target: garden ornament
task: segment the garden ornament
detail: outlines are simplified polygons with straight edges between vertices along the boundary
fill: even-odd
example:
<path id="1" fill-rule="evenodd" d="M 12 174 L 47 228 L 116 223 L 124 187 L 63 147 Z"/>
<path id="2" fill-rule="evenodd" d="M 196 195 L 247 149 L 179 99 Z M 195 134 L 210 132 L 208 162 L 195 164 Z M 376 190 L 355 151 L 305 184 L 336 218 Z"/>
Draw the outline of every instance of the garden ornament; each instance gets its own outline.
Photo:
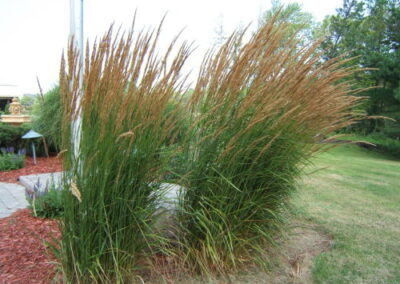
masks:
<path id="1" fill-rule="evenodd" d="M 43 137 L 43 135 L 32 130 L 31 130 L 26 133 L 26 134 L 21 137 L 23 139 L 33 139 Z M 35 148 L 33 140 L 32 141 L 32 146 L 33 162 L 35 166 L 37 163 L 36 159 L 36 155 Z"/>

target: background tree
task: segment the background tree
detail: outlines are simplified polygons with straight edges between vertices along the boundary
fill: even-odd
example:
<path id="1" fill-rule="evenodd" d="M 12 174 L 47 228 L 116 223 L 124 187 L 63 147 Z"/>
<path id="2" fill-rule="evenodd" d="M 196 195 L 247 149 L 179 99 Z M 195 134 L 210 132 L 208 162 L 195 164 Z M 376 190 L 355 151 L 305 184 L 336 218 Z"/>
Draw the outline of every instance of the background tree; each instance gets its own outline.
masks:
<path id="1" fill-rule="evenodd" d="M 272 7 L 268 10 L 263 13 L 259 20 L 259 25 L 262 26 L 266 22 L 270 20 L 274 15 L 278 15 L 277 22 L 280 23 L 287 23 L 289 26 L 287 30 L 287 37 L 292 37 L 290 36 L 296 35 L 299 41 L 299 45 L 302 46 L 311 42 L 320 34 L 318 33 L 320 24 L 316 22 L 312 14 L 302 10 L 302 6 L 296 2 L 283 5 L 280 0 L 271 0 Z M 277 14 L 278 10 L 281 13 Z"/>
<path id="2" fill-rule="evenodd" d="M 20 101 L 20 102 L 24 109 L 24 112 L 29 113 L 31 113 L 33 105 L 35 102 L 36 96 L 34 95 L 29 95 L 25 94 Z"/>
<path id="3" fill-rule="evenodd" d="M 369 68 L 369 70 L 359 73 L 354 78 L 356 83 L 355 87 L 375 87 L 361 94 L 370 98 L 364 107 L 369 115 L 379 116 L 383 115 L 398 121 L 378 119 L 365 121 L 357 126 L 355 130 L 368 134 L 374 132 L 378 132 L 393 138 L 400 138 L 400 126 L 398 122 L 400 118 L 400 41 L 400 0 L 344 0 L 343 7 L 337 10 L 337 14 L 326 18 L 322 26 L 326 35 L 326 40 L 322 43 L 322 48 L 325 53 L 325 61 L 345 53 L 349 57 L 356 57 L 353 62 L 363 68 Z"/>

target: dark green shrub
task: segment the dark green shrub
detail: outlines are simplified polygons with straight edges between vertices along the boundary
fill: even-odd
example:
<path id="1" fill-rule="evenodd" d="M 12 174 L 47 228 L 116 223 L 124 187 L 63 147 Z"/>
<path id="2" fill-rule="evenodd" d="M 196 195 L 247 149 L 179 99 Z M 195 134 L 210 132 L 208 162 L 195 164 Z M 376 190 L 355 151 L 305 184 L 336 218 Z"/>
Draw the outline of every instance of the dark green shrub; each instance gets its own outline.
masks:
<path id="1" fill-rule="evenodd" d="M 367 141 L 376 145 L 376 149 L 379 151 L 392 156 L 395 157 L 400 157 L 400 140 L 398 139 L 391 138 L 381 133 L 373 133 L 369 135 L 361 138 L 366 141 Z"/>
<path id="2" fill-rule="evenodd" d="M 17 155 L 13 153 L 3 153 L 5 154 L 0 154 L 0 171 L 4 171 L 13 170 L 19 169 L 24 167 L 24 163 L 25 157 L 22 155 Z"/>
<path id="3" fill-rule="evenodd" d="M 46 218 L 58 218 L 63 216 L 64 212 L 64 204 L 63 200 L 64 191 L 55 189 L 56 188 L 51 188 L 48 192 L 38 197 L 31 199 L 29 207 L 32 211 L 35 217 Z"/>
<path id="4" fill-rule="evenodd" d="M 26 141 L 20 138 L 30 129 L 30 124 L 23 124 L 19 126 L 15 126 L 4 123 L 0 123 L 0 147 L 3 148 L 13 147 L 16 151 L 26 145 Z"/>
<path id="5" fill-rule="evenodd" d="M 37 98 L 37 96 L 35 95 L 24 95 L 20 101 L 21 105 L 23 106 L 24 112 L 30 114 L 32 110 L 32 108 Z"/>
<path id="6" fill-rule="evenodd" d="M 400 157 L 400 140 L 398 140 L 387 138 L 389 139 L 385 139 L 381 144 L 378 144 L 378 148 L 379 146 L 382 150 L 382 151 L 395 157 Z"/>

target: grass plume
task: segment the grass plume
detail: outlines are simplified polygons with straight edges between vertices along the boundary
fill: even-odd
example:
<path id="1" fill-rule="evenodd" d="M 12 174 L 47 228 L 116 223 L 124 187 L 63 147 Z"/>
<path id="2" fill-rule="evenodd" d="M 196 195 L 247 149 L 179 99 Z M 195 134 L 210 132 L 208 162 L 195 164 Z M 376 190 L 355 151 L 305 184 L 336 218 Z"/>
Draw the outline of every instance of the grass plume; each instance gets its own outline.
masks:
<path id="1" fill-rule="evenodd" d="M 274 16 L 244 43 L 245 32 L 234 33 L 219 49 L 208 53 L 204 59 L 193 93 L 184 96 L 184 82 L 181 70 L 191 50 L 187 43 L 177 48 L 175 38 L 163 56 L 157 56 L 160 29 L 152 31 L 113 36 L 112 29 L 86 52 L 83 82 L 80 82 L 79 54 L 71 43 L 66 61 L 62 61 L 60 83 L 64 109 L 63 144 L 65 164 L 67 172 L 66 184 L 73 192 L 65 191 L 66 204 L 63 225 L 63 267 L 68 280 L 74 282 L 131 282 L 144 257 L 156 255 L 159 244 L 168 241 L 153 230 L 157 200 L 161 193 L 158 184 L 167 176 L 180 176 L 179 183 L 187 189 L 181 194 L 176 214 L 177 223 L 176 242 L 170 251 L 173 256 L 179 256 L 182 260 L 173 260 L 196 272 L 225 274 L 236 270 L 252 262 L 265 267 L 269 259 L 264 249 L 274 242 L 275 233 L 282 229 L 284 211 L 303 165 L 308 163 L 313 154 L 327 146 L 319 142 L 326 136 L 362 118 L 362 114 L 354 111 L 360 100 L 347 77 L 358 70 L 347 67 L 347 61 L 340 57 L 323 63 L 318 52 L 319 41 L 299 49 L 296 37 L 287 37 L 287 24 L 278 22 Z M 82 117 L 82 133 L 78 157 L 75 157 L 71 140 L 71 125 L 78 117 Z M 168 164 L 174 161 L 176 170 L 169 172 Z M 179 148 L 179 159 L 174 156 Z"/>
<path id="2" fill-rule="evenodd" d="M 134 34 L 132 29 L 129 33 L 113 35 L 113 27 L 97 42 L 87 47 L 83 83 L 80 76 L 80 57 L 74 45 L 70 43 L 67 60 L 62 60 L 60 79 L 60 86 L 64 108 L 63 143 L 65 167 L 67 173 L 65 184 L 72 190 L 65 195 L 65 212 L 62 229 L 62 263 L 67 281 L 75 283 L 117 283 L 130 282 L 143 257 L 152 254 L 152 243 L 160 239 L 152 233 L 152 225 L 159 191 L 157 183 L 164 172 L 167 156 L 163 151 L 165 146 L 175 134 L 177 123 L 172 111 L 167 112 L 167 108 L 174 100 L 177 94 L 183 93 L 184 81 L 180 71 L 190 52 L 189 44 L 184 43 L 177 48 L 175 38 L 163 56 L 157 56 L 161 26 L 156 30 L 144 31 Z M 80 116 L 82 120 L 81 140 L 79 147 L 79 155 L 75 158 L 71 136 L 71 124 Z"/>
<path id="3" fill-rule="evenodd" d="M 191 269 L 204 273 L 230 273 L 249 263 L 257 263 L 264 267 L 268 261 L 265 248 L 273 243 L 275 233 L 279 231 L 283 222 L 283 214 L 301 168 L 315 152 L 322 149 L 321 139 L 339 129 L 357 121 L 363 115 L 352 111 L 361 99 L 353 95 L 352 84 L 346 79 L 356 69 L 343 67 L 346 61 L 338 58 L 323 63 L 317 50 L 319 41 L 299 50 L 296 37 L 284 37 L 289 25 L 282 23 L 276 23 L 276 16 L 263 26 L 244 44 L 238 47 L 238 42 L 243 42 L 244 32 L 233 34 L 219 50 L 210 53 L 205 57 L 194 92 L 187 105 L 191 112 L 191 123 L 185 144 L 186 175 L 180 181 L 187 190 L 182 197 L 178 217 L 181 235 L 181 255 Z"/>

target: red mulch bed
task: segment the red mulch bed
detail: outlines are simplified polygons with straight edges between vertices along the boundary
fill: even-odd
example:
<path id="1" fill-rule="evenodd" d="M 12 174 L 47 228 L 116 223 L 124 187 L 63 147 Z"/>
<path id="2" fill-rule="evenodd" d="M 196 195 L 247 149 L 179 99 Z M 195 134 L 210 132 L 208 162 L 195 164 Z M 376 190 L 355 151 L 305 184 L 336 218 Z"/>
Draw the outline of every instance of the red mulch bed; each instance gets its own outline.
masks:
<path id="1" fill-rule="evenodd" d="M 46 249 L 45 241 L 51 242 L 53 237 L 60 239 L 60 233 L 56 220 L 42 219 L 33 217 L 28 209 L 22 209 L 8 217 L 0 219 L 0 283 L 36 283 L 34 284 L 50 283 L 55 275 L 55 260 L 51 253 L 50 248 Z"/>
<path id="2" fill-rule="evenodd" d="M 17 284 L 33 283 L 35 284 L 50 283 L 55 274 L 55 260 L 49 249 L 46 249 L 45 241 L 51 242 L 53 237 L 60 238 L 60 233 L 56 221 L 49 219 L 42 219 L 33 217 L 29 209 L 24 209 L 16 212 L 8 217 L 0 219 L 0 284 L 4 284 L 13 283 Z M 62 161 L 56 157 L 44 158 L 37 158 L 37 164 L 33 165 L 33 158 L 27 157 L 25 161 L 25 167 L 21 169 L 9 171 L 0 171 L 0 182 L 17 183 L 19 176 L 62 171 Z"/>
<path id="3" fill-rule="evenodd" d="M 27 157 L 25 161 L 25 167 L 21 169 L 9 171 L 0 171 L 0 182 L 17 183 L 19 178 L 17 177 L 27 175 L 44 173 L 57 172 L 62 171 L 62 160 L 56 157 L 44 158 L 37 158 L 37 163 L 35 166 L 33 163 L 33 158 Z"/>

